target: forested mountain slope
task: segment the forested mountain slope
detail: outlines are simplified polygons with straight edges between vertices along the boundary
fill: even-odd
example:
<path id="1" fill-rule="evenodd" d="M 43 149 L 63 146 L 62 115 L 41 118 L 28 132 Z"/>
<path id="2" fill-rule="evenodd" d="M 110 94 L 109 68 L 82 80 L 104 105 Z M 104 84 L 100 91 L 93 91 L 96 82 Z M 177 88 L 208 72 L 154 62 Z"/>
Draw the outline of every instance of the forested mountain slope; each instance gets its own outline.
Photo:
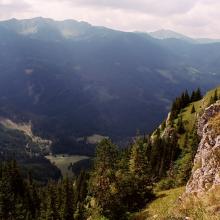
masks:
<path id="1" fill-rule="evenodd" d="M 94 27 L 87 23 L 68 20 L 60 22 L 42 18 L 37 18 L 28 20 L 12 20 L 0 22 L 0 116 L 8 117 L 16 121 L 32 121 L 34 131 L 37 135 L 46 137 L 53 140 L 53 151 L 61 153 L 72 153 L 91 154 L 92 148 L 83 148 L 87 143 L 82 141 L 87 137 L 96 134 L 110 137 L 117 141 L 135 135 L 137 130 L 148 132 L 153 130 L 167 114 L 172 99 L 179 93 L 187 88 L 192 89 L 200 86 L 204 90 L 216 86 L 220 78 L 219 66 L 220 44 L 194 45 L 182 40 L 169 39 L 165 40 L 157 40 L 146 34 L 138 33 L 131 33 L 116 31 L 102 27 Z"/>

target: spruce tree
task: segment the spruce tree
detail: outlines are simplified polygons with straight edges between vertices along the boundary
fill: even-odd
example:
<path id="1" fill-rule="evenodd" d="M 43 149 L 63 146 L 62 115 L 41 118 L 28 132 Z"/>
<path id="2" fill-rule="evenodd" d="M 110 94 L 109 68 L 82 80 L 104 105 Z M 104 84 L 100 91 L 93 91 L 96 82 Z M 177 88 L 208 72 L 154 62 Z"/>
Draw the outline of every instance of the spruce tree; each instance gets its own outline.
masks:
<path id="1" fill-rule="evenodd" d="M 193 159 L 197 151 L 200 139 L 199 141 L 199 137 L 197 133 L 197 128 L 195 123 L 194 125 L 191 138 L 190 146 L 191 146 L 192 157 Z"/>
<path id="2" fill-rule="evenodd" d="M 66 177 L 63 184 L 63 207 L 62 220 L 71 220 L 73 219 L 74 211 L 73 207 L 74 203 L 74 202 L 73 185 L 71 181 L 70 181 L 68 177 Z"/>
<path id="3" fill-rule="evenodd" d="M 218 99 L 218 95 L 217 88 L 214 93 L 213 101 L 216 102 Z"/>
<path id="4" fill-rule="evenodd" d="M 195 106 L 193 105 L 191 109 L 191 114 L 195 113 L 196 111 L 195 110 Z"/>
<path id="5" fill-rule="evenodd" d="M 105 139 L 98 145 L 96 151 L 96 155 L 94 163 L 94 169 L 91 175 L 89 187 L 89 191 L 92 197 L 94 197 L 96 202 L 94 209 L 99 209 L 103 210 L 101 214 L 102 214 L 111 219 L 116 219 L 116 214 L 120 208 L 118 201 L 116 185 L 116 173 L 117 163 L 118 151 L 116 147 L 109 139 Z"/>
<path id="6" fill-rule="evenodd" d="M 182 116 L 178 119 L 177 126 L 177 131 L 179 134 L 183 134 L 185 131 L 184 124 L 183 123 Z"/>
<path id="7" fill-rule="evenodd" d="M 57 196 L 55 187 L 54 183 L 49 183 L 48 187 L 47 188 L 47 194 L 46 209 L 46 213 L 45 220 L 60 220 L 60 217 L 59 212 L 57 208 Z"/>
<path id="8" fill-rule="evenodd" d="M 185 106 L 187 106 L 190 102 L 190 97 L 188 91 L 189 90 L 186 90 L 184 96 Z"/>
<path id="9" fill-rule="evenodd" d="M 139 140 L 140 141 L 136 141 L 136 143 L 132 146 L 130 158 L 129 163 L 129 168 L 130 172 L 134 174 L 135 175 L 139 176 L 146 175 L 146 176 L 149 175 L 150 169 L 150 165 L 149 161 L 148 156 L 146 153 L 146 146 Z"/>
<path id="10" fill-rule="evenodd" d="M 195 101 L 199 101 L 198 100 L 202 99 L 202 96 L 200 88 L 198 88 L 195 93 Z"/>
<path id="11" fill-rule="evenodd" d="M 193 90 L 191 96 L 190 101 L 192 102 L 196 101 L 196 92 L 194 91 Z"/>

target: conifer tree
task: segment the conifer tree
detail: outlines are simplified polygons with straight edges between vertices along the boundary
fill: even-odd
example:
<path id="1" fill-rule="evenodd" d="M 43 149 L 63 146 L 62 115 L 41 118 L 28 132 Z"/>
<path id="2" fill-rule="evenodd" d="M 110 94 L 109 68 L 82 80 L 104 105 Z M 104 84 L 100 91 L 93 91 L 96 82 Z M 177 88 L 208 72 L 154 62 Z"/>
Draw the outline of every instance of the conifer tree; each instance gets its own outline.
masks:
<path id="1" fill-rule="evenodd" d="M 149 178 L 150 164 L 146 153 L 147 151 L 146 147 L 142 142 L 141 144 L 141 140 L 137 140 L 135 144 L 132 146 L 130 158 L 129 165 L 129 169 L 131 173 L 138 176 L 147 175 Z"/>
<path id="2" fill-rule="evenodd" d="M 161 150 L 163 147 L 162 142 L 162 138 L 158 135 L 159 136 L 155 136 L 154 140 L 151 147 L 150 158 L 150 162 L 152 170 L 152 175 L 153 175 L 157 176 L 159 172 L 160 163 L 158 162 L 160 159 L 161 154 Z"/>
<path id="3" fill-rule="evenodd" d="M 177 131 L 179 134 L 183 134 L 185 131 L 184 124 L 183 123 L 182 116 L 178 119 L 177 126 Z"/>
<path id="4" fill-rule="evenodd" d="M 198 88 L 195 93 L 195 96 L 196 100 L 194 101 L 197 101 L 203 98 L 202 97 L 202 96 L 200 88 Z"/>
<path id="5" fill-rule="evenodd" d="M 45 220 L 60 220 L 59 211 L 58 213 L 57 204 L 57 199 L 55 187 L 53 183 L 50 183 L 47 190 L 47 197 L 46 206 L 46 210 L 45 215 L 46 213 Z"/>
<path id="6" fill-rule="evenodd" d="M 218 99 L 218 95 L 217 88 L 214 93 L 213 101 L 216 102 Z"/>
<path id="7" fill-rule="evenodd" d="M 190 101 L 192 102 L 196 101 L 196 92 L 194 91 L 193 90 L 191 96 Z"/>
<path id="8" fill-rule="evenodd" d="M 196 111 L 195 110 L 195 106 L 193 105 L 191 109 L 191 114 L 195 113 Z"/>
<path id="9" fill-rule="evenodd" d="M 73 219 L 74 211 L 73 207 L 74 203 L 74 202 L 73 185 L 71 181 L 70 181 L 68 177 L 66 177 L 63 184 L 63 205 L 62 220 L 71 220 Z"/>
<path id="10" fill-rule="evenodd" d="M 199 137 L 197 133 L 197 130 L 196 125 L 195 123 L 193 129 L 192 133 L 190 146 L 191 146 L 192 157 L 193 159 L 197 151 L 199 143 Z"/>
<path id="11" fill-rule="evenodd" d="M 185 108 L 190 102 L 190 97 L 188 91 L 189 90 L 186 90 L 184 96 L 185 107 L 184 105 Z"/>
<path id="12" fill-rule="evenodd" d="M 115 145 L 108 139 L 104 139 L 97 147 L 95 160 L 94 163 L 94 170 L 91 175 L 89 187 L 90 194 L 95 198 L 96 203 L 96 207 L 104 211 L 100 213 L 111 219 L 116 219 L 115 214 L 120 207 L 117 201 L 116 196 L 117 192 L 116 185 L 116 173 L 117 163 L 118 151 Z"/>

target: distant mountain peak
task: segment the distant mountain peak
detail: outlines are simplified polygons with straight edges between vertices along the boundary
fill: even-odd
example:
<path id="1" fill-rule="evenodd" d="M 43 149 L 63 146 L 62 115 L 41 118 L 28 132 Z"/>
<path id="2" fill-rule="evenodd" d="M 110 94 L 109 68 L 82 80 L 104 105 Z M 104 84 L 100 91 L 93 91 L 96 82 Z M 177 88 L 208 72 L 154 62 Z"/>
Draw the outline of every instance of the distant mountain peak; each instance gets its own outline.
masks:
<path id="1" fill-rule="evenodd" d="M 170 39 L 168 38 L 180 39 L 189 41 L 193 41 L 193 39 L 189 37 L 184 35 L 171 30 L 165 29 L 161 29 L 153 32 L 148 33 L 153 37 L 159 39 Z"/>
<path id="2" fill-rule="evenodd" d="M 203 44 L 215 43 L 219 43 L 220 41 L 220 39 L 216 39 L 202 38 L 195 38 L 189 37 L 183 34 L 176 32 L 172 30 L 166 29 L 162 29 L 152 32 L 147 33 L 152 37 L 160 40 L 171 39 L 175 39 L 182 40 L 186 41 L 190 43 Z"/>

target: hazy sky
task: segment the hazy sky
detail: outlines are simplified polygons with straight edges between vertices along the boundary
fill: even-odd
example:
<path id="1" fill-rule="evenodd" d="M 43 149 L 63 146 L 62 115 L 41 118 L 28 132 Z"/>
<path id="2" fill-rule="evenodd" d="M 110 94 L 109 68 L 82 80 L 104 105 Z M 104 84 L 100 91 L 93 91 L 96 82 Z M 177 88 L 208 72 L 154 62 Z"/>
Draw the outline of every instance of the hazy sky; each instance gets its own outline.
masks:
<path id="1" fill-rule="evenodd" d="M 16 18 L 30 18 L 38 16 L 54 18 L 58 20 L 69 19 L 83 20 L 95 25 L 99 25 L 126 31 L 153 31 L 159 29 L 169 29 L 195 37 L 201 37 L 220 38 L 220 0 L 0 0 L 0 20 L 3 20 L 15 17 Z"/>

